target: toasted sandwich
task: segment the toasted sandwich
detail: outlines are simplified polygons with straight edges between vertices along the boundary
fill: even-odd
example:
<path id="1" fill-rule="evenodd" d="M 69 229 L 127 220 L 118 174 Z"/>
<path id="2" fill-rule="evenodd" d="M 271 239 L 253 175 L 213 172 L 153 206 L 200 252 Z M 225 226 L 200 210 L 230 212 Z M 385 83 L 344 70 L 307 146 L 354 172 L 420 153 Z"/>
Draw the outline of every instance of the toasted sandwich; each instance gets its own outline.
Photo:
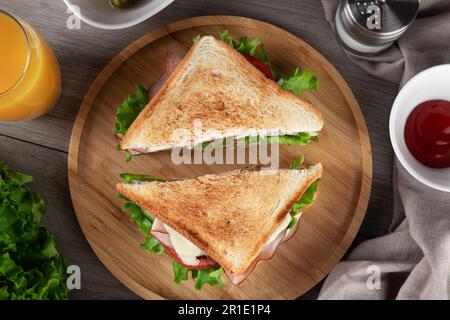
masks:
<path id="1" fill-rule="evenodd" d="M 303 208 L 313 202 L 317 188 L 317 182 L 323 173 L 321 163 L 302 169 L 256 170 L 240 170 L 217 174 L 211 174 L 192 179 L 169 181 L 154 180 L 145 176 L 131 175 L 124 175 L 126 182 L 117 184 L 116 188 L 120 195 L 128 201 L 129 211 L 133 212 L 132 219 L 145 226 L 147 243 L 142 246 L 158 253 L 165 251 L 173 260 L 173 266 L 176 283 L 188 279 L 188 273 L 192 270 L 192 276 L 196 281 L 196 288 L 200 289 L 204 283 L 224 285 L 219 277 L 224 271 L 232 283 L 237 285 L 246 279 L 258 262 L 269 259 L 273 256 L 278 245 L 292 236 L 298 224 L 297 222 Z M 144 224 L 142 214 L 148 219 Z"/>
<path id="2" fill-rule="evenodd" d="M 254 136 L 256 130 L 263 139 L 267 138 L 271 143 L 306 144 L 317 138 L 317 132 L 323 128 L 323 118 L 317 108 L 311 103 L 292 92 L 301 92 L 305 82 L 311 87 L 317 87 L 317 80 L 312 74 L 297 70 L 290 80 L 270 76 L 269 62 L 263 63 L 265 54 L 259 59 L 254 52 L 261 52 L 250 49 L 249 54 L 241 54 L 238 50 L 245 45 L 238 45 L 228 38 L 217 39 L 212 36 L 202 36 L 179 62 L 174 70 L 153 97 L 147 97 L 142 87 L 138 89 L 138 94 L 118 111 L 118 118 L 128 120 L 120 121 L 116 120 L 116 131 L 119 135 L 120 148 L 135 154 L 154 152 L 175 147 L 191 147 L 212 141 L 233 137 L 245 137 Z M 147 102 L 145 98 L 150 99 L 148 103 L 129 126 L 130 114 L 139 109 L 139 105 L 130 109 L 129 105 L 138 101 Z M 194 124 L 196 120 L 201 122 L 200 137 L 194 131 Z M 173 134 L 183 129 L 184 135 Z"/>

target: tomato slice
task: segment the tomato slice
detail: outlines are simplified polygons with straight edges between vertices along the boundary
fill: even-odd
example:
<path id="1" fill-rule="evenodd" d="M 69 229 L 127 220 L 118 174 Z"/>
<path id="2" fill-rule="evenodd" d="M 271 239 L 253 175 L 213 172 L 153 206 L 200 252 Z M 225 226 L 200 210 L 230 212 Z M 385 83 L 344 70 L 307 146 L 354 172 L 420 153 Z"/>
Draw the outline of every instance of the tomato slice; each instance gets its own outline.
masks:
<path id="1" fill-rule="evenodd" d="M 243 56 L 254 66 L 259 70 L 269 79 L 274 81 L 275 80 L 271 70 L 270 69 L 263 61 L 258 58 L 255 57 L 250 55 L 244 54 Z"/>
<path id="2" fill-rule="evenodd" d="M 196 265 L 186 265 L 181 259 L 175 251 L 175 250 L 161 243 L 161 244 L 170 257 L 172 258 L 178 263 L 190 269 L 196 270 L 213 268 L 218 266 L 218 264 L 208 256 L 198 257 L 199 263 Z"/>

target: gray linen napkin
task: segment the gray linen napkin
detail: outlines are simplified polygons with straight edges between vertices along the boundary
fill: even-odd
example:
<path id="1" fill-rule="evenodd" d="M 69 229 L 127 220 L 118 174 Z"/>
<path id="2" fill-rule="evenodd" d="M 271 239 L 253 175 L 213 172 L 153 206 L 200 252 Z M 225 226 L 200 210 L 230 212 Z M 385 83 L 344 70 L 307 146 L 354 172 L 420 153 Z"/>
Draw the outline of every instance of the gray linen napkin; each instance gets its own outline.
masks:
<path id="1" fill-rule="evenodd" d="M 409 175 L 396 159 L 394 166 L 393 192 L 394 196 L 394 215 L 389 234 L 363 242 L 352 251 L 345 260 L 339 263 L 327 278 L 320 292 L 319 299 L 449 299 L 450 295 L 450 193 L 437 191 L 422 184 Z M 371 57 L 361 57 L 347 52 L 349 59 L 371 74 L 386 79 L 403 84 L 417 73 L 431 66 L 450 62 L 450 0 L 422 0 L 418 17 L 409 30 L 402 36 L 394 46 L 379 55 Z M 322 0 L 327 21 L 334 27 L 334 16 L 340 0 Z"/>

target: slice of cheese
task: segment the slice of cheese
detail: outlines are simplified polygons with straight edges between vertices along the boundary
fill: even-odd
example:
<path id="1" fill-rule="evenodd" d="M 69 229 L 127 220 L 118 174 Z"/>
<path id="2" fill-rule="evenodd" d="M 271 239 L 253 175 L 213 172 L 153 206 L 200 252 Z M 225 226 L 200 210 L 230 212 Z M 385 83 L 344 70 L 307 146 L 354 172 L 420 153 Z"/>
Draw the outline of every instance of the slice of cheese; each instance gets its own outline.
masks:
<path id="1" fill-rule="evenodd" d="M 275 230 L 272 234 L 268 241 L 267 240 L 266 244 L 270 243 L 277 238 L 278 235 L 282 232 L 286 230 L 288 226 L 292 219 L 290 214 L 287 214 L 283 219 L 282 221 Z"/>
<path id="2" fill-rule="evenodd" d="M 175 251 L 183 262 L 187 265 L 196 265 L 197 261 L 197 257 L 206 255 L 203 251 L 190 241 L 177 232 L 169 226 L 165 224 L 165 227 L 168 233 L 173 247 Z M 279 226 L 275 230 L 267 242 L 267 244 L 273 241 L 280 233 L 285 231 L 289 224 L 291 220 L 290 214 L 287 214 L 283 219 Z"/>
<path id="3" fill-rule="evenodd" d="M 204 252 L 190 241 L 177 232 L 169 226 L 165 224 L 165 227 L 168 233 L 173 247 L 176 252 L 185 265 L 195 265 L 198 263 L 197 258 L 199 256 L 204 256 L 205 254 Z"/>

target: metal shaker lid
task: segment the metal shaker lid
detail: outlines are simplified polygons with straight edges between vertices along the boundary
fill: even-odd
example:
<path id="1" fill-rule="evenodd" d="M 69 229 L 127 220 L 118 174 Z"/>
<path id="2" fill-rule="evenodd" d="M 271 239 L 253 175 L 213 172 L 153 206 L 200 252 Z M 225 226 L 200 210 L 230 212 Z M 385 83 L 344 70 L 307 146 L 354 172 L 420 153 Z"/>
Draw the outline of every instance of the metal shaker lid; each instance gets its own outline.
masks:
<path id="1" fill-rule="evenodd" d="M 351 23 L 359 26 L 364 33 L 368 36 L 384 40 L 395 39 L 408 28 L 408 27 L 414 20 L 418 12 L 420 0 L 347 0 L 347 10 L 351 12 Z"/>

